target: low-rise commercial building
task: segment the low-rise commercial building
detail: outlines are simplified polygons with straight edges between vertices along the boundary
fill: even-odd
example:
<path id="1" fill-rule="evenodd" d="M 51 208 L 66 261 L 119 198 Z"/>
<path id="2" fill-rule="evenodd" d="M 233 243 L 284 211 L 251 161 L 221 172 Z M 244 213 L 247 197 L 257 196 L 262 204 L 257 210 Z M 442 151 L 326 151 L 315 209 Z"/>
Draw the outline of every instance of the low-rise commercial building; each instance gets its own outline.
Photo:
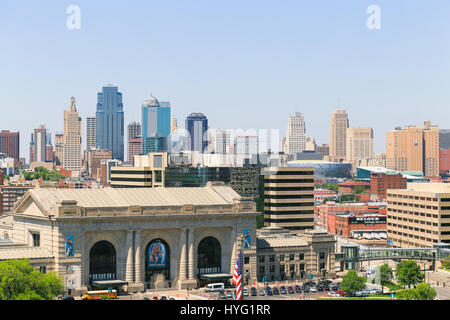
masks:
<path id="1" fill-rule="evenodd" d="M 328 233 L 315 230 L 308 230 L 300 235 L 293 235 L 288 230 L 277 227 L 266 227 L 261 229 L 257 235 L 257 263 L 258 281 L 272 281 L 299 280 L 323 278 L 335 278 L 335 247 L 336 241 L 333 235 Z"/>
<path id="2" fill-rule="evenodd" d="M 443 183 L 408 183 L 407 189 L 388 190 L 387 201 L 387 237 L 391 244 L 398 247 L 429 247 L 441 242 L 446 243 L 450 243 L 450 185 Z"/>

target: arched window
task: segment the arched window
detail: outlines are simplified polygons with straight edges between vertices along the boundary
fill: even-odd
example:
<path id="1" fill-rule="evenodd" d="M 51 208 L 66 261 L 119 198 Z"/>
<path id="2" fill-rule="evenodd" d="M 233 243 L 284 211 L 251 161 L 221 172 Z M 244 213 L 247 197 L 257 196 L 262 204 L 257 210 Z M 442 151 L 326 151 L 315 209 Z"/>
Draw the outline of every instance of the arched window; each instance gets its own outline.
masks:
<path id="1" fill-rule="evenodd" d="M 116 251 L 113 245 L 109 242 L 104 240 L 98 242 L 90 249 L 89 258 L 89 279 L 94 281 L 101 280 L 107 280 L 116 279 Z"/>
<path id="2" fill-rule="evenodd" d="M 150 241 L 146 247 L 145 254 L 145 281 L 149 281 L 152 275 L 156 273 L 161 273 L 165 275 L 165 280 L 170 280 L 170 249 L 166 241 L 162 239 L 154 239 Z"/>
<path id="3" fill-rule="evenodd" d="M 221 247 L 219 242 L 216 238 L 212 237 L 206 237 L 199 243 L 197 252 L 198 256 L 197 262 L 198 274 L 204 274 L 221 273 Z"/>

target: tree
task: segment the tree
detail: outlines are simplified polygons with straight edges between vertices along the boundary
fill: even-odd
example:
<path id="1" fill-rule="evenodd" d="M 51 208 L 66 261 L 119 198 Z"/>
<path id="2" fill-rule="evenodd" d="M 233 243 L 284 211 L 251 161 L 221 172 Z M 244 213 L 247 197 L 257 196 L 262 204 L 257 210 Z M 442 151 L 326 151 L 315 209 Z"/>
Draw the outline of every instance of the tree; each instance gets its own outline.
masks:
<path id="1" fill-rule="evenodd" d="M 349 270 L 343 277 L 341 284 L 341 288 L 343 291 L 350 292 L 354 292 L 363 290 L 365 287 L 366 279 L 367 278 L 358 276 L 355 270 Z"/>
<path id="2" fill-rule="evenodd" d="M 64 287 L 61 279 L 54 273 L 43 274 L 32 267 L 27 259 L 20 259 L 18 260 L 7 260 L 0 262 L 0 300 L 49 300 L 53 299 L 64 292 Z"/>
<path id="3" fill-rule="evenodd" d="M 359 186 L 355 186 L 354 193 L 355 191 L 355 194 L 367 193 L 366 188 L 363 186 L 357 185 Z"/>
<path id="4" fill-rule="evenodd" d="M 383 264 L 383 265 L 379 267 L 380 277 L 380 283 L 382 287 L 382 293 L 384 293 L 384 286 L 390 283 L 392 283 L 391 282 L 393 278 L 393 271 L 389 266 L 388 264 Z"/>
<path id="5" fill-rule="evenodd" d="M 430 287 L 431 286 L 427 283 L 420 283 L 416 288 L 402 291 L 397 294 L 397 298 L 399 299 L 406 300 L 434 300 L 436 296 L 436 291 L 435 289 Z"/>
<path id="6" fill-rule="evenodd" d="M 446 269 L 450 269 L 450 256 L 447 256 L 447 257 L 441 260 L 442 266 Z"/>
<path id="7" fill-rule="evenodd" d="M 261 214 L 257 216 L 256 220 L 257 224 L 257 228 L 260 228 L 264 227 L 264 198 L 260 198 L 255 200 L 257 209 L 257 211 L 261 213 Z"/>
<path id="8" fill-rule="evenodd" d="M 404 286 L 408 286 L 410 290 L 412 284 L 415 288 L 415 286 L 421 282 L 422 282 L 424 278 L 424 274 L 421 272 L 420 267 L 414 260 L 409 260 L 401 262 L 397 265 L 396 272 L 397 279 L 398 283 Z"/>

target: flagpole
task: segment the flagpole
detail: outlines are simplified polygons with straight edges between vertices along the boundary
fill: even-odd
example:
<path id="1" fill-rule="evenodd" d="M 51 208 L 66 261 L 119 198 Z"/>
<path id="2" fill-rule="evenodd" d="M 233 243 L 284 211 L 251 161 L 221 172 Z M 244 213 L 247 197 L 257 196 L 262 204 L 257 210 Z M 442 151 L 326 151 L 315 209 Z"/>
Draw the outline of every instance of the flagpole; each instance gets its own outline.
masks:
<path id="1" fill-rule="evenodd" d="M 241 300 L 244 300 L 243 289 L 243 283 L 244 277 L 243 279 L 244 271 L 244 236 L 245 235 L 241 234 L 241 264 L 242 268 L 241 281 Z"/>

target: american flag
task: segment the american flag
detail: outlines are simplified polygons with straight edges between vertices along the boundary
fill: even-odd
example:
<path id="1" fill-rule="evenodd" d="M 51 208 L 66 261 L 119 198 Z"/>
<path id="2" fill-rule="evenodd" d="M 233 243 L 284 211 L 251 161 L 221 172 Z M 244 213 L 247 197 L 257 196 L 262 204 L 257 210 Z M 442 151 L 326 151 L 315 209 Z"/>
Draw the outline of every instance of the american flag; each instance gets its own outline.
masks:
<path id="1" fill-rule="evenodd" d="M 236 287 L 237 288 L 236 293 L 236 300 L 242 300 L 242 250 L 239 254 L 236 264 L 235 270 L 234 270 L 232 282 Z"/>

